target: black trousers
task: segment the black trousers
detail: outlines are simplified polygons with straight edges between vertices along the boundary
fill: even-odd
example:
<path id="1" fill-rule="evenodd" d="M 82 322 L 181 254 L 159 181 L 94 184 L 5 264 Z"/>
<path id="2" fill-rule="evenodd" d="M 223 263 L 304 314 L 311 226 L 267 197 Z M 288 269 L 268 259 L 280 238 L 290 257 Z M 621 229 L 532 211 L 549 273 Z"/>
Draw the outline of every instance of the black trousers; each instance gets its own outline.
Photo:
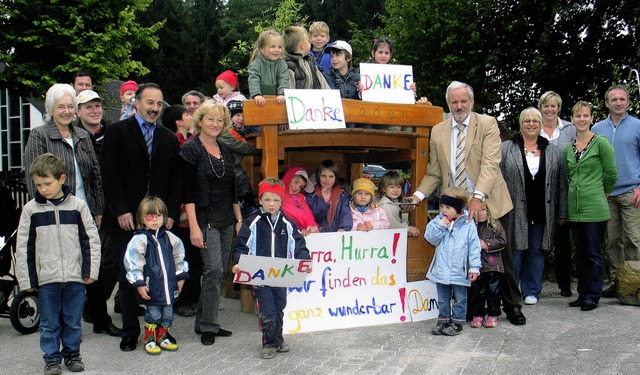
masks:
<path id="1" fill-rule="evenodd" d="M 124 231 L 117 231 L 110 234 L 110 239 L 113 243 L 114 248 L 117 249 L 119 270 L 119 301 L 121 309 L 122 321 L 123 325 L 122 330 L 122 337 L 133 337 L 138 338 L 141 332 L 140 324 L 137 313 L 138 302 L 136 289 L 130 284 L 126 278 L 126 272 L 123 261 L 127 246 L 135 231 L 122 232 Z"/>
<path id="2" fill-rule="evenodd" d="M 500 316 L 501 289 L 502 289 L 503 274 L 498 272 L 485 272 L 480 274 L 477 280 L 472 283 L 468 291 L 468 298 L 471 316 Z"/>
<path id="3" fill-rule="evenodd" d="M 572 266 L 570 234 L 570 227 L 568 222 L 563 225 L 556 224 L 555 240 L 554 247 L 555 272 L 557 284 L 560 289 L 569 289 L 571 285 Z"/>
<path id="4" fill-rule="evenodd" d="M 504 275 L 504 279 L 502 293 L 503 311 L 508 314 L 512 311 L 514 307 L 521 307 L 522 295 L 519 287 L 516 281 L 513 257 L 513 244 L 508 240 L 506 246 L 501 254 L 505 270 Z M 508 239 L 511 228 L 509 228 L 508 219 L 511 212 L 500 218 L 500 221 L 505 230 Z"/>
<path id="5" fill-rule="evenodd" d="M 107 311 L 107 301 L 111 294 L 117 281 L 118 267 L 116 252 L 111 246 L 108 233 L 100 231 L 101 245 L 101 261 L 99 277 L 95 282 L 86 286 L 87 311 L 96 330 L 103 330 L 113 322 Z"/>

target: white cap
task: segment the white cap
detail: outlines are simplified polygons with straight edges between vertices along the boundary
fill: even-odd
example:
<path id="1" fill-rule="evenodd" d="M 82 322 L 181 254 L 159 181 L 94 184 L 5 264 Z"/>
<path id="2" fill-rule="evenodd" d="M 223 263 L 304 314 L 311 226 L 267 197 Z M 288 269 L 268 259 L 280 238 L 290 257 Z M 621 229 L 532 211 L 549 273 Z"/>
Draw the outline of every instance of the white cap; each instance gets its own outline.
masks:
<path id="1" fill-rule="evenodd" d="M 326 53 L 330 52 L 331 49 L 342 50 L 348 51 L 350 55 L 353 55 L 351 46 L 346 42 L 341 40 L 339 40 L 331 44 L 330 42 L 324 50 L 325 54 Z"/>
<path id="2" fill-rule="evenodd" d="M 298 175 L 303 177 L 306 181 L 306 184 L 304 190 L 308 193 L 312 193 L 314 190 L 314 185 L 309 178 L 307 172 L 303 169 L 302 169 L 295 172 L 294 176 Z"/>
<path id="3" fill-rule="evenodd" d="M 101 101 L 102 101 L 102 99 L 95 91 L 91 90 L 84 90 L 78 94 L 76 99 L 78 105 L 87 103 L 93 100 L 97 99 Z"/>

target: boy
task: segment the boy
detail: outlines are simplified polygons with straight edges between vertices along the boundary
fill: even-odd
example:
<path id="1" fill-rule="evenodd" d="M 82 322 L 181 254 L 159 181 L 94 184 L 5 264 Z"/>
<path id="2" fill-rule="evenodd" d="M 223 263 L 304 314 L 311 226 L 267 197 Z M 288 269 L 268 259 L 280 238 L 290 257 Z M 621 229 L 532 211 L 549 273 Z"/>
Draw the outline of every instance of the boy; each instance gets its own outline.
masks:
<path id="1" fill-rule="evenodd" d="M 437 326 L 430 331 L 435 335 L 442 335 L 453 336 L 461 333 L 466 320 L 467 298 L 467 289 L 477 278 L 480 273 L 481 263 L 481 247 L 475 223 L 468 220 L 468 215 L 465 207 L 468 197 L 465 190 L 459 187 L 447 188 L 440 197 L 440 214 L 428 223 L 424 238 L 436 247 L 434 258 L 427 274 L 427 278 L 435 282 L 437 287 L 439 312 Z M 451 298 L 455 301 L 451 307 Z"/>
<path id="2" fill-rule="evenodd" d="M 18 229 L 16 257 L 16 274 L 19 285 L 22 290 L 37 288 L 40 312 L 40 345 L 44 353 L 44 375 L 55 375 L 61 373 L 61 362 L 63 358 L 68 369 L 73 372 L 84 371 L 84 366 L 79 351 L 82 332 L 81 319 L 85 296 L 85 285 L 94 282 L 98 277 L 100 265 L 100 241 L 98 232 L 88 207 L 84 201 L 70 194 L 70 188 L 64 185 L 66 178 L 63 161 L 49 152 L 36 157 L 29 170 L 29 175 L 33 180 L 37 190 L 34 198 L 26 204 L 22 212 Z M 60 342 L 62 342 L 62 352 L 60 352 Z"/>
<path id="3" fill-rule="evenodd" d="M 359 70 L 352 67 L 352 48 L 347 42 L 340 40 L 325 48 L 326 55 L 330 55 L 331 68 L 324 72 L 325 79 L 331 89 L 339 89 L 341 98 L 352 99 L 360 99 L 360 93 L 358 90 L 358 84 L 360 80 Z"/>
<path id="4" fill-rule="evenodd" d="M 295 226 L 280 210 L 284 193 L 284 187 L 281 180 L 274 178 L 267 178 L 259 184 L 259 200 L 261 208 L 259 213 L 245 220 L 239 232 L 234 245 L 234 265 L 231 271 L 236 275 L 239 271 L 238 263 L 241 254 L 282 258 L 311 259 L 303 237 Z M 290 351 L 290 345 L 284 341 L 282 334 L 283 326 L 283 311 L 286 305 L 287 287 L 254 286 L 253 291 L 258 303 L 260 327 L 263 333 L 263 346 L 259 355 L 264 359 L 273 358 L 277 352 L 286 352 Z M 311 265 L 306 270 L 309 274 L 312 270 Z"/>
<path id="5" fill-rule="evenodd" d="M 289 69 L 289 89 L 330 89 L 324 77 L 313 62 L 313 58 L 309 56 L 311 45 L 309 41 L 309 35 L 303 27 L 297 26 L 290 26 L 285 29 L 283 36 L 284 46 L 286 51 L 285 60 Z"/>
<path id="6" fill-rule="evenodd" d="M 189 114 L 187 108 L 178 104 L 167 107 L 162 114 L 162 124 L 176 134 L 180 146 L 190 139 L 194 136 L 191 132 L 192 126 L 192 116 Z"/>
<path id="7" fill-rule="evenodd" d="M 326 48 L 330 39 L 329 28 L 325 22 L 321 21 L 316 21 L 309 26 L 310 39 L 312 46 L 310 53 L 311 56 L 315 58 L 315 62 L 316 66 L 323 75 L 331 67 L 331 57 L 329 53 L 327 53 Z"/>

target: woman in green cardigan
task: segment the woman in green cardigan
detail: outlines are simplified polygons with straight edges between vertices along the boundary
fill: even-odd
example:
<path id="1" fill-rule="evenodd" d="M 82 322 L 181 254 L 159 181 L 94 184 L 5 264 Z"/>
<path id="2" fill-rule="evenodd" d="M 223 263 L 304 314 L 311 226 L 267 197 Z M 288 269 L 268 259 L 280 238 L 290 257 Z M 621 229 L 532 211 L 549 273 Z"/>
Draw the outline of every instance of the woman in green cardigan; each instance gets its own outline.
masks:
<path id="1" fill-rule="evenodd" d="M 602 244 L 607 221 L 611 218 L 606 198 L 613 188 L 618 176 L 614 155 L 614 149 L 605 137 L 594 134 L 590 129 L 593 118 L 590 104 L 581 101 L 574 105 L 572 118 L 577 130 L 576 139 L 564 148 L 564 153 L 569 179 L 568 205 L 570 226 L 576 248 L 578 279 L 578 299 L 568 304 L 573 307 L 581 307 L 582 312 L 596 309 L 601 296 L 604 279 L 604 262 L 602 252 Z"/>

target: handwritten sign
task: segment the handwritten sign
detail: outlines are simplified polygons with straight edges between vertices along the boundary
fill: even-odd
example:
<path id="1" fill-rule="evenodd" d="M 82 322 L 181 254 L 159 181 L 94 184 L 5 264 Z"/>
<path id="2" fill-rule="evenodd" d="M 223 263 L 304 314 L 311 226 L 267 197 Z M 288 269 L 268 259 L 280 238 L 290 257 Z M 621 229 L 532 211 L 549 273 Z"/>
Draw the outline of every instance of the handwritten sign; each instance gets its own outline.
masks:
<path id="1" fill-rule="evenodd" d="M 297 287 L 302 286 L 307 275 L 306 269 L 312 262 L 308 260 L 264 257 L 260 256 L 253 256 L 242 254 L 238 263 L 239 271 L 234 278 L 234 283 L 253 285 L 264 285 L 278 287 Z"/>
<path id="2" fill-rule="evenodd" d="M 360 68 L 361 82 L 363 86 L 362 97 L 363 101 L 392 103 L 405 104 L 415 104 L 415 94 L 410 88 L 413 78 L 412 66 L 407 65 L 381 64 L 361 63 Z"/>
<path id="3" fill-rule="evenodd" d="M 407 309 L 411 315 L 412 322 L 414 322 L 438 318 L 439 310 L 437 300 L 437 290 L 436 285 L 433 281 L 424 280 L 422 281 L 406 283 L 406 297 Z"/>
<path id="4" fill-rule="evenodd" d="M 365 232 L 345 232 L 312 234 L 305 238 L 313 263 L 313 271 L 300 287 L 288 289 L 287 305 L 284 314 L 284 333 L 306 332 L 351 327 L 377 325 L 410 321 L 410 316 L 405 307 L 405 299 L 407 234 L 406 230 L 390 229 Z"/>
<path id="5" fill-rule="evenodd" d="M 285 96 L 288 121 L 290 129 L 327 129 L 346 128 L 343 108 L 339 90 L 311 90 L 285 89 Z"/>

